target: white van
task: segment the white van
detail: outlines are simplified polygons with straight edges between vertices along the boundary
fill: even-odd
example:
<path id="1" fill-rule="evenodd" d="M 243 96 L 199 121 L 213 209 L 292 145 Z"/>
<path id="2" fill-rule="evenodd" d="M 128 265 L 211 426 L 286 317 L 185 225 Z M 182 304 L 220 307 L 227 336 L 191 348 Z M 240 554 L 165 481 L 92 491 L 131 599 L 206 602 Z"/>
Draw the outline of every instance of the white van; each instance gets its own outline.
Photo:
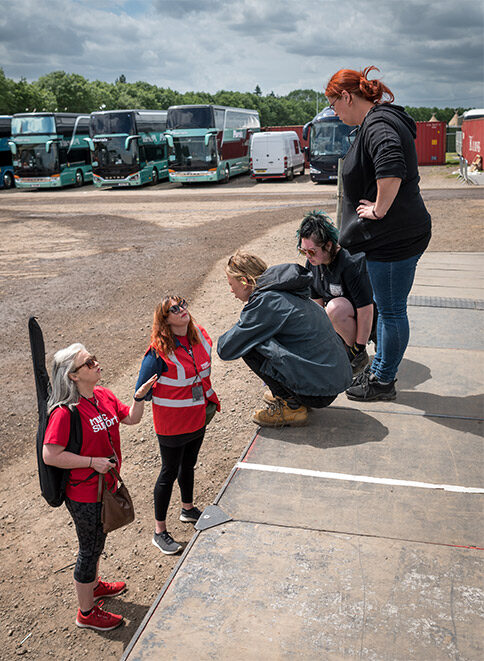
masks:
<path id="1" fill-rule="evenodd" d="M 252 134 L 250 144 L 250 167 L 251 177 L 259 181 L 270 178 L 286 178 L 291 181 L 295 173 L 304 174 L 305 168 L 305 158 L 296 131 L 269 131 L 267 132 L 259 132 Z"/>

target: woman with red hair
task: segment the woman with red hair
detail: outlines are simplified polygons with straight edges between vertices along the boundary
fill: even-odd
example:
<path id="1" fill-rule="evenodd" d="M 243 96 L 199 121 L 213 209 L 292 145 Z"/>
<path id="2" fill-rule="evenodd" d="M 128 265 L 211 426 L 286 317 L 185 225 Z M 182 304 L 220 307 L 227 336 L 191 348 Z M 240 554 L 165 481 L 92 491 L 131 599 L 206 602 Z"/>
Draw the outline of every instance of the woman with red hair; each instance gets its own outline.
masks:
<path id="1" fill-rule="evenodd" d="M 157 375 L 157 380 L 150 391 L 142 399 L 152 400 L 154 426 L 158 439 L 163 464 L 154 489 L 155 531 L 152 542 L 165 554 L 176 554 L 183 547 L 171 537 L 166 528 L 166 517 L 174 483 L 177 478 L 180 489 L 182 509 L 179 517 L 182 522 L 197 522 L 201 512 L 193 503 L 194 469 L 205 432 L 207 413 L 207 404 L 211 402 L 211 408 L 220 410 L 219 402 L 210 381 L 212 342 L 205 329 L 195 323 L 189 311 L 187 302 L 179 296 L 167 296 L 155 307 L 150 346 L 143 359 L 138 379 L 138 384 L 146 383 L 145 375 Z"/>
<path id="2" fill-rule="evenodd" d="M 355 378 L 347 393 L 348 398 L 361 401 L 391 400 L 396 398 L 395 377 L 409 340 L 409 327 L 407 313 L 407 299 L 412 286 L 418 260 L 427 247 L 431 236 L 431 220 L 421 196 L 418 184 L 419 178 L 415 145 L 416 124 L 402 107 L 393 104 L 394 95 L 381 81 L 368 79 L 368 74 L 377 67 L 371 66 L 362 71 L 343 69 L 332 75 L 325 91 L 330 106 L 346 125 L 358 125 L 355 139 L 344 159 L 342 176 L 344 189 L 341 226 L 339 243 L 353 254 L 364 251 L 378 313 L 377 334 L 377 351 L 371 366 Z"/>

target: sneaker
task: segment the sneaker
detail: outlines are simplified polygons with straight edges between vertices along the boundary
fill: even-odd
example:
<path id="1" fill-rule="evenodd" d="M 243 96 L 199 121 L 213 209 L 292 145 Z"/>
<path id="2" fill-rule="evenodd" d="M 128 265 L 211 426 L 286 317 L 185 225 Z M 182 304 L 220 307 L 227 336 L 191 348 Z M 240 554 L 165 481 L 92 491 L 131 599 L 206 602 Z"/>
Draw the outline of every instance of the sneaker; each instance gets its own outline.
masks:
<path id="1" fill-rule="evenodd" d="M 183 522 L 192 523 L 196 523 L 200 517 L 202 513 L 197 507 L 192 507 L 194 508 L 188 509 L 182 508 L 181 513 L 179 519 Z"/>
<path id="2" fill-rule="evenodd" d="M 86 616 L 82 614 L 81 610 L 78 610 L 76 621 L 76 625 L 81 628 L 89 628 L 101 631 L 108 631 L 117 628 L 123 622 L 123 616 L 104 611 L 101 607 L 103 604 L 103 600 L 93 607 L 90 613 Z"/>
<path id="3" fill-rule="evenodd" d="M 354 377 L 352 383 L 350 387 L 352 387 L 367 380 L 370 376 L 372 374 L 371 369 L 371 364 L 368 364 L 364 369 L 355 376 Z"/>
<path id="4" fill-rule="evenodd" d="M 353 376 L 355 376 L 365 369 L 369 362 L 369 357 L 365 348 L 360 353 L 356 354 L 356 355 L 350 362 L 353 372 Z"/>
<path id="5" fill-rule="evenodd" d="M 362 378 L 359 382 L 355 383 L 356 379 L 346 392 L 347 398 L 351 400 L 362 401 L 391 401 L 396 399 L 395 379 L 387 384 L 380 383 L 372 372 Z"/>
<path id="6" fill-rule="evenodd" d="M 261 426 L 272 427 L 295 426 L 302 426 L 306 424 L 308 416 L 308 410 L 306 406 L 301 406 L 295 409 L 290 408 L 284 400 L 277 398 L 274 403 L 269 403 L 267 408 L 255 411 L 252 417 L 253 422 Z"/>
<path id="7" fill-rule="evenodd" d="M 157 546 L 164 554 L 170 555 L 178 553 L 182 549 L 182 545 L 174 540 L 171 536 L 167 531 L 164 531 L 160 533 L 155 532 L 152 541 L 153 545 Z"/>
<path id="8" fill-rule="evenodd" d="M 125 591 L 126 587 L 126 583 L 122 581 L 109 583 L 98 579 L 98 584 L 94 590 L 94 600 L 98 599 L 102 597 L 110 597 L 118 595 Z"/>

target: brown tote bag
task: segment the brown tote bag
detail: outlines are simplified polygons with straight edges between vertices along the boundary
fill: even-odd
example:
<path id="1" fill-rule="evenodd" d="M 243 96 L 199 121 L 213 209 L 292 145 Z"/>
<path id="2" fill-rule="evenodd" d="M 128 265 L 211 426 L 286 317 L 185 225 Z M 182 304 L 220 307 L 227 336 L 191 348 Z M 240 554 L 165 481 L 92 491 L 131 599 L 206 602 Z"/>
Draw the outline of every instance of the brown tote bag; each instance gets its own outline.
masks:
<path id="1" fill-rule="evenodd" d="M 116 485 L 119 481 L 119 486 L 115 492 L 111 492 L 107 486 L 106 478 L 101 473 L 99 476 L 98 491 L 98 502 L 102 502 L 102 507 L 101 518 L 104 532 L 109 533 L 130 523 L 134 520 L 135 516 L 133 503 L 130 495 L 117 470 L 113 468 L 110 471 L 116 479 Z"/>

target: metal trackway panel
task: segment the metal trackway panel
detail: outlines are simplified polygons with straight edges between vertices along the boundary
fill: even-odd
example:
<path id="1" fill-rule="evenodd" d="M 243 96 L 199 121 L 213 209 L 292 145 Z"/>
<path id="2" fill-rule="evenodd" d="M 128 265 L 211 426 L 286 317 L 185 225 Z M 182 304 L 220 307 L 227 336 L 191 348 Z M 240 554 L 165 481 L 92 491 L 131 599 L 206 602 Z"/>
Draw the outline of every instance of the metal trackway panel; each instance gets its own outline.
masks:
<path id="1" fill-rule="evenodd" d="M 352 409 L 329 408 L 310 411 L 308 426 L 282 430 L 266 428 L 261 429 L 248 450 L 245 461 L 251 463 L 347 474 L 416 481 L 437 484 L 464 485 L 468 487 L 483 487 L 484 459 L 481 422 L 472 420 L 425 418 L 421 416 L 390 414 L 379 412 L 368 413 Z M 413 489 L 417 498 L 423 498 L 421 491 Z M 297 521 L 288 521 L 290 525 L 297 525 Z M 266 476 L 268 482 L 273 478 Z"/>
<path id="2" fill-rule="evenodd" d="M 447 424 L 452 428 L 461 428 L 462 424 L 461 419 L 471 418 L 484 420 L 484 391 L 482 374 L 484 374 L 484 352 L 468 350 L 452 350 L 429 347 L 417 347 L 409 346 L 399 369 L 396 387 L 398 391 L 397 400 L 388 402 L 355 402 L 348 399 L 344 393 L 338 396 L 333 406 L 348 407 L 367 412 L 374 411 L 431 416 L 438 416 L 449 419 L 447 423 L 442 419 L 439 424 Z"/>
<path id="3" fill-rule="evenodd" d="M 290 531 L 286 528 L 238 521 L 213 528 L 199 536 L 160 604 L 147 623 L 143 635 L 128 652 L 129 661 L 149 661 L 163 659 L 186 661 L 194 659 L 223 661 L 351 659 L 385 659 L 392 661 L 451 659 L 479 659 L 482 651 L 479 642 L 481 594 L 475 579 L 481 568 L 478 551 L 334 534 L 311 530 Z"/>
<path id="4" fill-rule="evenodd" d="M 411 328 L 411 337 L 410 342 L 411 346 L 436 347 L 452 349 L 481 349 L 483 340 L 484 316 L 484 311 L 480 310 L 445 308 L 425 308 L 412 306 L 407 309 Z"/>

